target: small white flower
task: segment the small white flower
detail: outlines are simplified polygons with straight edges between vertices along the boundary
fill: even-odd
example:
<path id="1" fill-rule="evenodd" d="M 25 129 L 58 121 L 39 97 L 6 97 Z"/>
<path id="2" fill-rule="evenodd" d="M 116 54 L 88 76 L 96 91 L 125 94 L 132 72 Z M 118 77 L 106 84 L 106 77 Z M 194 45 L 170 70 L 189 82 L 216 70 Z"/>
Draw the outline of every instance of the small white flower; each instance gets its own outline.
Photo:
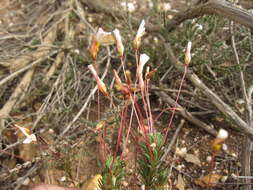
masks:
<path id="1" fill-rule="evenodd" d="M 34 140 L 36 143 L 37 140 L 35 135 L 33 134 L 29 135 L 23 142 L 23 144 L 29 144 L 33 142 Z"/>
<path id="2" fill-rule="evenodd" d="M 139 60 L 140 65 L 143 65 L 144 66 L 150 58 L 147 54 L 143 53 L 145 54 L 141 54 L 140 57 L 140 62 Z"/>
<path id="3" fill-rule="evenodd" d="M 138 50 L 140 46 L 141 42 L 141 39 L 142 37 L 145 33 L 145 22 L 143 19 L 139 27 L 136 35 L 133 42 L 134 48 L 136 50 Z"/>
<path id="4" fill-rule="evenodd" d="M 227 139 L 228 137 L 228 132 L 226 130 L 222 129 L 220 129 L 218 133 L 217 138 L 222 139 Z"/>
<path id="5" fill-rule="evenodd" d="M 79 55 L 80 53 L 81 52 L 77 49 L 75 49 L 74 52 L 75 53 Z"/>
<path id="6" fill-rule="evenodd" d="M 186 51 L 185 54 L 185 64 L 188 65 L 191 61 L 191 49 L 192 43 L 190 40 L 187 45 Z"/>
<path id="7" fill-rule="evenodd" d="M 23 144 L 29 144 L 34 141 L 37 141 L 35 134 L 29 134 L 30 130 L 29 132 L 29 129 L 22 127 L 19 126 L 15 124 L 15 128 L 16 126 L 26 137 L 26 138 L 23 142 Z"/>
<path id="8" fill-rule="evenodd" d="M 154 3 L 151 1 L 148 2 L 148 7 L 151 8 L 155 7 L 154 6 Z"/>
<path id="9" fill-rule="evenodd" d="M 107 32 L 105 31 L 101 28 L 100 27 L 95 35 L 95 37 L 99 44 L 104 45 L 113 45 L 115 42 L 115 40 L 112 34 L 112 32 Z"/>
<path id="10" fill-rule="evenodd" d="M 139 65 L 137 69 L 137 75 L 139 78 L 142 74 L 144 66 L 148 61 L 150 58 L 149 56 L 145 54 L 141 54 L 140 56 Z"/>
<path id="11" fill-rule="evenodd" d="M 167 11 L 172 9 L 170 8 L 172 8 L 170 3 L 160 3 L 159 5 L 159 9 L 166 12 Z"/>
<path id="12" fill-rule="evenodd" d="M 107 91 L 106 85 L 104 83 L 100 78 L 97 73 L 93 65 L 91 64 L 87 66 L 89 67 L 88 68 L 91 72 L 97 83 L 97 86 L 100 91 L 106 96 L 107 96 L 109 95 Z"/>
<path id="13" fill-rule="evenodd" d="M 200 24 L 196 23 L 194 26 L 194 28 L 196 28 L 198 30 L 203 30 L 203 26 Z"/>
<path id="14" fill-rule="evenodd" d="M 116 43 L 117 49 L 121 57 L 123 56 L 124 52 L 124 47 L 122 41 L 122 39 L 120 33 L 118 29 L 115 29 L 113 32 L 114 36 L 116 40 Z"/>
<path id="15" fill-rule="evenodd" d="M 222 144 L 222 149 L 223 151 L 227 151 L 228 150 L 228 146 L 226 144 Z"/>
<path id="16" fill-rule="evenodd" d="M 61 183 L 62 182 L 66 181 L 67 177 L 66 179 L 66 176 L 64 176 L 60 178 Z"/>
<path id="17" fill-rule="evenodd" d="M 154 149 L 156 147 L 156 143 L 153 143 L 149 146 L 152 147 Z"/>
<path id="18" fill-rule="evenodd" d="M 135 11 L 136 9 L 136 8 L 134 4 L 135 3 L 129 2 L 121 2 L 121 4 L 120 4 L 123 8 L 125 11 L 129 11 L 131 13 Z"/>
<path id="19" fill-rule="evenodd" d="M 187 151 L 186 147 L 182 147 L 184 148 L 179 149 L 181 148 L 176 148 L 176 155 L 181 156 L 179 157 L 184 157 L 186 155 Z"/>
<path id="20" fill-rule="evenodd" d="M 139 38 L 141 38 L 145 33 L 145 20 L 142 20 L 142 21 L 138 29 L 136 37 Z"/>
<path id="21" fill-rule="evenodd" d="M 155 37 L 153 38 L 154 42 L 154 43 L 158 44 L 159 40 L 157 37 Z"/>
<path id="22" fill-rule="evenodd" d="M 149 56 L 145 54 L 141 54 L 140 57 L 139 65 L 138 65 L 137 69 L 136 73 L 137 71 L 137 75 L 139 82 L 139 86 L 142 92 L 144 91 L 144 87 L 143 74 L 143 70 L 144 66 L 150 58 L 149 57 Z"/>

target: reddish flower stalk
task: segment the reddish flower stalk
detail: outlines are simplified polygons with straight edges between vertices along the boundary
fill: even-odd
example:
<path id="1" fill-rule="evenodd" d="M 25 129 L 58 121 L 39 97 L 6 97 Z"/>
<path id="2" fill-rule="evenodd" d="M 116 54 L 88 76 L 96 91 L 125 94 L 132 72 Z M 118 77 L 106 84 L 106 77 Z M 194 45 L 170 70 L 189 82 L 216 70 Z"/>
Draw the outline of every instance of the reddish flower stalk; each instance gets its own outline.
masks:
<path id="1" fill-rule="evenodd" d="M 187 73 L 189 64 L 191 60 L 191 55 L 190 50 L 191 52 L 191 47 L 192 43 L 190 42 L 188 42 L 185 54 L 185 58 L 184 71 L 183 77 L 182 77 L 178 92 L 175 102 L 174 109 L 172 109 L 172 114 L 170 118 L 170 119 L 165 135 L 165 141 L 166 141 L 168 134 L 170 128 L 174 117 L 178 102 L 182 87 L 186 74 Z"/>
<path id="2" fill-rule="evenodd" d="M 124 128 L 125 124 L 125 120 L 127 112 L 128 108 L 127 110 L 127 105 L 125 106 L 124 107 L 121 113 L 121 121 L 119 130 L 118 135 L 117 143 L 116 145 L 116 149 L 114 154 L 114 158 L 116 158 L 119 147 L 121 143 L 122 132 Z"/>

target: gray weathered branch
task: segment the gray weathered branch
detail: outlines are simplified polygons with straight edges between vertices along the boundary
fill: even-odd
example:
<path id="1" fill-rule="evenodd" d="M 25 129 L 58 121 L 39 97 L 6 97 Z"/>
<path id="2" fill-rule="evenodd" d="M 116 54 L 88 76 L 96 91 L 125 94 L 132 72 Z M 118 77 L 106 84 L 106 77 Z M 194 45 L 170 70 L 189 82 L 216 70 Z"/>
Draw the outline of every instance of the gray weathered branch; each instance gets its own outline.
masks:
<path id="1" fill-rule="evenodd" d="M 251 29 L 253 29 L 253 14 L 252 14 L 246 10 L 235 6 L 231 3 L 224 0 L 210 0 L 205 3 L 194 7 L 189 9 L 186 11 L 180 12 L 174 16 L 174 18 L 168 23 L 167 27 L 166 27 L 168 31 L 172 31 L 173 30 L 179 25 L 183 22 L 189 19 L 193 19 L 207 14 L 208 15 L 218 15 L 241 24 Z"/>

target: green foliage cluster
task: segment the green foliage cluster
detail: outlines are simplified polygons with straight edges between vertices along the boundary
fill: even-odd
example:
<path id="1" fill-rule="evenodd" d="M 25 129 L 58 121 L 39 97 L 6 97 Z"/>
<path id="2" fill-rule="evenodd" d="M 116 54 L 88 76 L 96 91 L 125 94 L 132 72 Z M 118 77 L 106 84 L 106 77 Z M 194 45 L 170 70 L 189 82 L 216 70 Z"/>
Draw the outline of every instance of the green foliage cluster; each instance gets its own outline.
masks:
<path id="1" fill-rule="evenodd" d="M 125 169 L 124 171 L 125 165 L 124 161 L 117 157 L 114 159 L 112 155 L 108 156 L 106 161 L 102 172 L 102 179 L 99 183 L 99 186 L 101 190 L 119 190 L 122 188 L 120 188 L 126 174 Z"/>
<path id="2" fill-rule="evenodd" d="M 162 190 L 167 183 L 168 171 L 167 166 L 166 168 L 165 163 L 161 162 L 161 159 L 164 153 L 163 144 L 164 144 L 163 137 L 161 133 L 155 132 L 157 133 L 153 133 L 149 134 L 149 143 L 143 142 L 140 143 L 141 151 L 138 161 L 139 171 L 140 176 L 141 174 L 141 180 L 142 182 L 145 186 L 145 190 Z"/>
<path id="3" fill-rule="evenodd" d="M 157 133 L 152 133 L 148 134 L 148 142 L 144 142 L 144 141 L 140 143 L 140 151 L 137 162 L 138 166 L 138 170 L 140 177 L 141 185 L 144 185 L 145 190 L 160 190 L 164 189 L 167 184 L 168 173 L 168 169 L 164 162 L 161 161 L 162 155 L 163 157 L 164 153 L 163 143 L 164 145 L 163 136 L 161 133 L 155 132 Z M 108 156 L 108 157 L 105 163 L 104 168 L 102 172 L 102 179 L 99 183 L 99 187 L 103 190 L 120 190 L 123 181 L 126 175 L 125 168 L 125 164 L 123 160 L 118 157 L 117 156 L 114 160 L 112 156 Z"/>

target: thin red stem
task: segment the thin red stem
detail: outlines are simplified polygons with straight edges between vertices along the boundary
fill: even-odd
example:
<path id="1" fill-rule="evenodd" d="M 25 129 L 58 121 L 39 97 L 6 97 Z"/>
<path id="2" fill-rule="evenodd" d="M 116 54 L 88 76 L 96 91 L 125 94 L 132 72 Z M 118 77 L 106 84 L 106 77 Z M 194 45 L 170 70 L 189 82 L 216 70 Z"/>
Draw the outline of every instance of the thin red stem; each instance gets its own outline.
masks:
<path id="1" fill-rule="evenodd" d="M 174 118 L 175 113 L 178 102 L 182 87 L 187 71 L 188 67 L 188 65 L 185 65 L 184 69 L 184 73 L 182 78 L 178 92 L 175 102 L 175 104 L 173 108 L 175 109 L 172 110 L 172 114 L 170 118 L 170 119 L 166 132 L 165 137 L 165 141 L 166 141 L 168 134 L 170 128 L 173 120 Z"/>

